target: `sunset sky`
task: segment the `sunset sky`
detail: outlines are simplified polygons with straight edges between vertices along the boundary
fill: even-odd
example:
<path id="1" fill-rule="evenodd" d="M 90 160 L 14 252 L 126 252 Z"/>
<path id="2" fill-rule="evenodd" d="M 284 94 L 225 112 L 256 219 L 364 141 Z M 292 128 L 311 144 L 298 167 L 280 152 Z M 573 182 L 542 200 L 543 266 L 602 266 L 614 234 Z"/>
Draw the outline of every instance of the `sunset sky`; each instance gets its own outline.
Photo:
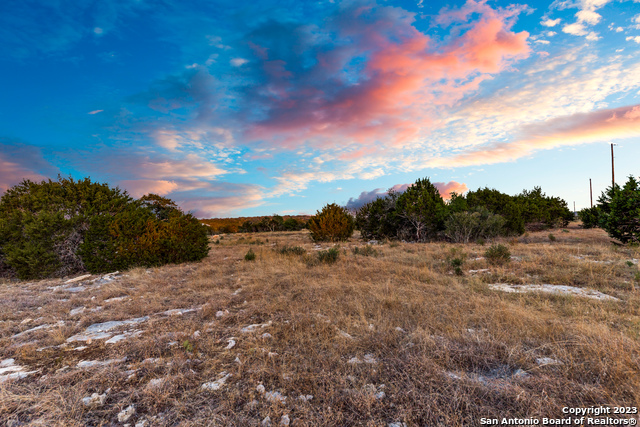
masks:
<path id="1" fill-rule="evenodd" d="M 4 0 L 0 9 L 0 193 L 25 178 L 36 180 L 69 175 L 117 185 L 136 197 L 152 192 L 168 197 L 200 217 L 217 217 L 312 213 L 327 203 L 355 206 L 393 187 L 402 189 L 419 178 L 429 177 L 445 193 L 488 186 L 512 194 L 539 186 L 549 195 L 559 196 L 578 209 L 589 206 L 589 178 L 593 179 L 594 199 L 611 181 L 610 143 L 616 143 L 616 181 L 640 174 L 640 1 L 596 0 L 512 3 L 507 2 L 363 1 L 252 1 L 102 0 L 97 2 Z"/>

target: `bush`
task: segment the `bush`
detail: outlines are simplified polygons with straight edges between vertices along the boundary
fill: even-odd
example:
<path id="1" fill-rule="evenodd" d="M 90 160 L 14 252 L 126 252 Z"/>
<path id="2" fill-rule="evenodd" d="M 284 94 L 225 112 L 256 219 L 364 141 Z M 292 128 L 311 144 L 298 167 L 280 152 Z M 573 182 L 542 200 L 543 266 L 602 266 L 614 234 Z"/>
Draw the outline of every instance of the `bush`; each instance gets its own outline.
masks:
<path id="1" fill-rule="evenodd" d="M 445 235 L 452 241 L 456 243 L 467 243 L 470 241 L 476 241 L 480 239 L 492 238 L 504 233 L 505 220 L 499 215 L 492 214 L 485 207 L 479 207 L 473 212 L 457 212 L 451 214 L 445 223 Z"/>
<path id="2" fill-rule="evenodd" d="M 327 205 L 313 217 L 309 221 L 309 227 L 313 241 L 343 241 L 348 239 L 353 234 L 355 223 L 353 218 L 346 209 L 337 205 L 332 203 Z"/>
<path id="3" fill-rule="evenodd" d="M 248 252 L 245 254 L 244 259 L 247 261 L 254 261 L 256 257 L 256 255 L 251 248 L 250 248 Z"/>
<path id="4" fill-rule="evenodd" d="M 555 242 L 556 240 L 555 234 L 554 236 L 551 232 L 548 236 L 548 237 L 551 242 Z"/>
<path id="5" fill-rule="evenodd" d="M 305 249 L 299 246 L 291 246 L 285 245 L 285 246 L 276 250 L 279 254 L 284 255 L 303 255 L 306 253 Z"/>
<path id="6" fill-rule="evenodd" d="M 372 256 L 376 257 L 380 254 L 379 253 L 373 246 L 369 245 L 366 245 L 362 247 L 353 247 L 352 251 L 354 255 L 368 256 Z"/>
<path id="7" fill-rule="evenodd" d="M 607 232 L 609 236 L 619 240 L 623 243 L 640 243 L 640 183 L 631 175 L 623 187 L 616 186 L 607 190 L 607 193 L 603 193 L 599 200 L 601 203 L 600 210 L 601 216 L 600 221 L 601 225 Z"/>
<path id="8" fill-rule="evenodd" d="M 509 249 L 505 246 L 501 244 L 493 244 L 486 250 L 484 255 L 488 262 L 494 265 L 500 265 L 510 261 L 511 255 Z"/>
<path id="9" fill-rule="evenodd" d="M 124 191 L 91 181 L 87 178 L 78 181 L 59 177 L 57 181 L 44 181 L 37 183 L 26 180 L 8 190 L 0 201 L 0 258 L 10 271 L 7 275 L 15 274 L 22 279 L 44 278 L 54 276 L 64 276 L 85 272 L 98 273 L 129 268 L 136 265 L 145 266 L 200 260 L 208 254 L 208 240 L 206 227 L 190 214 L 184 215 L 171 200 L 154 195 L 146 196 L 139 200 L 134 200 Z"/>
<path id="10" fill-rule="evenodd" d="M 430 182 L 428 178 L 423 179 L 419 179 L 403 193 L 397 197 L 395 213 L 397 217 L 401 218 L 400 227 L 397 232 L 398 238 L 421 242 L 429 241 L 438 237 L 438 233 L 444 229 L 444 223 L 446 216 L 447 208 L 437 188 Z"/>
<path id="11" fill-rule="evenodd" d="M 328 264 L 332 264 L 336 262 L 338 260 L 339 256 L 339 249 L 336 247 L 329 249 L 325 251 L 319 251 L 318 254 L 318 258 L 319 262 Z"/>

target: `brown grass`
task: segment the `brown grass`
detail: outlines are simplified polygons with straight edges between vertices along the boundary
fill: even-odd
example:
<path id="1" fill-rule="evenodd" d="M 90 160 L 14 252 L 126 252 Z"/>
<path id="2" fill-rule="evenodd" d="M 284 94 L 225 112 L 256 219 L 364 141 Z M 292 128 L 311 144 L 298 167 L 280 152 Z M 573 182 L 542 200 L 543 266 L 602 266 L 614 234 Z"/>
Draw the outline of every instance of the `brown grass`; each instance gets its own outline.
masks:
<path id="1" fill-rule="evenodd" d="M 492 266 L 482 257 L 488 245 L 386 243 L 374 246 L 380 256 L 355 255 L 351 249 L 366 244 L 355 238 L 341 245 L 340 259 L 333 265 L 312 262 L 317 253 L 306 232 L 225 235 L 203 262 L 127 271 L 115 281 L 81 293 L 47 290 L 62 281 L 10 282 L 0 285 L 0 359 L 13 358 L 28 371 L 41 370 L 26 378 L 0 384 L 0 425 L 95 426 L 118 424 L 117 414 L 132 403 L 137 408 L 131 425 L 144 419 L 154 426 L 257 425 L 268 415 L 276 426 L 285 413 L 296 426 L 337 425 L 385 426 L 392 422 L 434 426 L 479 425 L 480 417 L 561 418 L 561 408 L 600 405 L 640 407 L 640 334 L 638 266 L 625 263 L 640 256 L 638 248 L 615 247 L 601 230 L 582 230 L 573 225 L 567 232 L 552 230 L 556 240 L 550 242 L 547 231 L 502 241 L 518 259 L 501 266 Z M 107 346 L 102 340 L 55 347 L 93 323 L 135 318 L 150 315 L 149 321 L 128 329 L 143 330 L 142 334 Z M 595 289 L 621 299 L 610 302 L 548 294 L 508 294 L 488 289 L 488 283 L 569 285 Z M 128 361 L 91 369 L 76 369 L 78 361 L 124 358 Z M 81 398 L 110 389 L 104 406 L 86 408 Z M 261 384 L 288 397 L 284 403 L 270 402 L 255 388 Z M 54 324 L 61 319 L 65 324 L 12 339 L 12 335 L 41 324 Z M 219 390 L 202 390 L 202 384 L 222 378 L 222 371 L 233 374 Z M 307 255 L 279 255 L 275 249 L 286 245 L 304 247 Z M 201 310 L 179 316 L 160 315 L 164 310 L 197 307 Z M 463 276 L 454 275 L 450 259 L 464 257 Z M 244 326 L 272 321 L 270 326 L 248 333 L 240 332 Z M 362 359 L 370 354 L 378 363 L 347 363 L 355 357 Z M 542 366 L 535 359 L 548 356 L 562 363 Z M 250 247 L 257 255 L 255 262 L 243 260 Z M 83 305 L 85 312 L 70 318 L 69 310 Z M 489 272 L 470 275 L 467 271 L 489 268 Z M 123 296 L 130 299 L 111 303 L 104 300 Z M 297 398 L 301 395 L 314 395 L 308 403 Z M 158 386 L 150 384 L 152 379 L 164 379 Z M 228 314 L 218 319 L 216 312 L 227 310 Z M 234 336 L 236 347 L 225 348 Z"/>

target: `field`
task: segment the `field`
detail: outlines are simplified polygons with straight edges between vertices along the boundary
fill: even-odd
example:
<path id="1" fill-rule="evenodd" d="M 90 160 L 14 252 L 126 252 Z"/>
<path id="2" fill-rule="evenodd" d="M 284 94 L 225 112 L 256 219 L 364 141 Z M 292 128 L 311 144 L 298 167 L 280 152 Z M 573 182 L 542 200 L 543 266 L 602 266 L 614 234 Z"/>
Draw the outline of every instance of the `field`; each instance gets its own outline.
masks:
<path id="1" fill-rule="evenodd" d="M 562 407 L 640 406 L 640 249 L 614 246 L 602 230 L 582 230 L 574 223 L 564 230 L 538 232 L 515 239 L 501 239 L 513 258 L 502 265 L 491 264 L 484 254 L 491 243 L 462 245 L 440 243 L 364 242 L 355 237 L 341 244 L 335 264 L 318 262 L 318 254 L 333 244 L 313 245 L 306 231 L 213 236 L 210 255 L 200 263 L 131 270 L 111 275 L 29 282 L 3 282 L 0 289 L 0 425 L 85 426 L 119 425 L 144 426 L 243 426 L 260 425 L 329 426 L 476 426 L 484 418 L 565 418 Z M 506 285 L 562 285 L 597 291 L 585 295 L 542 292 L 508 292 Z M 249 248 L 256 256 L 254 261 L 244 260 Z"/>

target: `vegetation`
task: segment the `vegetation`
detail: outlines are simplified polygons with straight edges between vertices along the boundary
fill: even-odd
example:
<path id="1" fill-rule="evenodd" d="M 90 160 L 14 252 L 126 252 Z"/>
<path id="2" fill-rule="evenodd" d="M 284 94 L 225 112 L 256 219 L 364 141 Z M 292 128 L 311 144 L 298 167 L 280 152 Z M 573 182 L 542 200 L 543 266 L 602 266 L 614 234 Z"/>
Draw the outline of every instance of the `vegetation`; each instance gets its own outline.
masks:
<path id="1" fill-rule="evenodd" d="M 274 213 L 272 216 L 250 217 L 228 218 L 223 218 L 201 219 L 201 222 L 209 227 L 210 234 L 225 233 L 250 232 L 296 231 L 301 230 L 307 227 L 307 222 L 310 217 L 306 215 L 292 216 L 281 216 Z"/>
<path id="2" fill-rule="evenodd" d="M 640 184 L 633 176 L 629 176 L 627 181 L 623 187 L 609 188 L 607 192 L 602 194 L 599 200 L 600 204 L 599 224 L 612 237 L 624 243 L 640 243 Z"/>
<path id="3" fill-rule="evenodd" d="M 125 192 L 107 185 L 93 182 L 88 178 L 76 181 L 71 178 L 58 177 L 57 181 L 48 180 L 37 183 L 27 180 L 9 189 L 0 200 L 0 257 L 5 275 L 15 275 L 24 279 L 41 278 L 55 276 L 60 277 L 88 271 L 94 273 L 126 269 L 135 266 L 157 266 L 165 264 L 200 260 L 208 254 L 208 241 L 206 229 L 190 214 L 183 214 L 171 200 L 151 194 L 136 201 Z"/>
<path id="4" fill-rule="evenodd" d="M 497 268 L 482 256 L 486 248 L 475 244 L 393 242 L 375 246 L 381 257 L 352 256 L 352 248 L 364 246 L 356 235 L 342 244 L 337 262 L 309 267 L 304 256 L 283 256 L 273 250 L 262 250 L 253 262 L 240 262 L 251 246 L 247 234 L 228 235 L 201 263 L 132 269 L 103 286 L 87 286 L 83 293 L 48 289 L 62 284 L 59 280 L 4 282 L 0 289 L 0 361 L 12 358 L 31 375 L 0 384 L 0 425 L 93 426 L 121 425 L 117 413 L 134 404 L 136 413 L 126 423 L 153 426 L 259 426 L 267 416 L 275 427 L 286 413 L 292 426 L 390 426 L 477 426 L 481 418 L 558 419 L 564 407 L 634 407 L 640 399 L 639 331 L 640 294 L 637 279 L 640 248 L 612 246 L 606 231 L 569 225 L 570 234 L 556 233 L 556 243 L 548 245 L 548 230 L 529 233 L 529 243 L 506 244 L 512 237 L 496 237 L 494 243 L 504 243 L 517 258 Z M 569 285 L 602 292 L 620 300 L 605 300 L 544 292 L 506 293 L 490 287 L 495 283 Z M 107 334 L 127 336 L 116 344 L 105 344 L 106 338 L 83 342 L 66 342 L 94 323 L 147 317 L 147 321 L 110 330 Z M 307 230 L 269 235 L 274 247 L 301 247 L 318 260 Z M 102 405 L 86 406 L 82 400 L 95 394 L 107 394 Z M 105 366 L 79 367 L 79 361 L 114 362 Z M 215 390 L 202 387 L 232 374 Z M 193 309 L 181 315 L 162 314 L 174 309 Z M 268 398 L 277 392 L 286 397 L 281 403 Z M 455 273 L 456 258 L 462 260 L 460 277 Z M 82 313 L 70 315 L 77 307 L 86 307 Z M 265 325 L 242 333 L 250 325 Z M 106 302 L 122 295 L 129 299 Z"/>
<path id="5" fill-rule="evenodd" d="M 352 215 L 344 208 L 333 203 L 325 205 L 322 210 L 317 212 L 316 215 L 309 220 L 308 226 L 312 240 L 316 242 L 323 241 L 344 241 L 351 237 L 353 233 L 355 225 Z"/>
<path id="6" fill-rule="evenodd" d="M 466 196 L 453 193 L 449 203 L 445 204 L 437 189 L 426 179 L 419 179 L 403 193 L 399 194 L 389 191 L 388 195 L 377 199 L 365 205 L 356 212 L 356 224 L 364 239 L 395 239 L 422 242 L 447 239 L 454 242 L 467 242 L 479 239 L 494 238 L 501 235 L 522 235 L 526 229 L 539 230 L 566 225 L 574 218 L 565 201 L 556 197 L 547 197 L 538 186 L 531 191 L 525 190 L 514 197 L 493 189 L 486 188 L 468 192 Z"/>
<path id="7" fill-rule="evenodd" d="M 495 265 L 501 265 L 511 261 L 511 254 L 509 250 L 505 245 L 501 244 L 493 244 L 485 251 L 484 256 L 490 264 Z"/>
<path id="8" fill-rule="evenodd" d="M 592 207 L 583 209 L 578 212 L 578 216 L 582 223 L 582 227 L 587 229 L 592 228 L 599 227 L 600 223 L 600 209 L 597 205 Z"/>

